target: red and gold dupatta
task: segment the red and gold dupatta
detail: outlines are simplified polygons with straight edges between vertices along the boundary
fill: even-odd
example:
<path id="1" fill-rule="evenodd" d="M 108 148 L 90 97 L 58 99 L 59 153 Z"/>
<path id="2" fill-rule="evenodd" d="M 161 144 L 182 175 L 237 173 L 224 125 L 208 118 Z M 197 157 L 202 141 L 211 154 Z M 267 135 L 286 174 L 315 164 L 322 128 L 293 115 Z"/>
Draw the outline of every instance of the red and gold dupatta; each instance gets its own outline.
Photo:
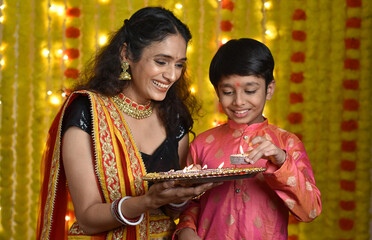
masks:
<path id="1" fill-rule="evenodd" d="M 80 94 L 88 95 L 92 106 L 91 110 L 93 127 L 92 134 L 95 158 L 93 162 L 96 171 L 97 183 L 100 188 L 103 201 L 108 203 L 124 196 L 136 196 L 145 194 L 147 191 L 147 183 L 142 181 L 142 177 L 146 172 L 145 167 L 121 112 L 117 109 L 111 98 L 90 92 L 86 91 L 73 92 L 63 105 L 53 122 L 48 134 L 48 138 L 42 161 L 42 184 L 39 205 L 39 214 L 37 230 L 37 239 L 66 239 L 65 217 L 67 208 L 68 198 L 68 190 L 61 157 L 61 129 L 62 121 L 65 110 L 70 103 Z M 124 226 L 103 234 L 95 236 L 85 236 L 76 223 L 71 227 L 67 239 L 149 239 L 150 235 L 149 213 L 146 213 L 143 221 L 138 226 Z"/>

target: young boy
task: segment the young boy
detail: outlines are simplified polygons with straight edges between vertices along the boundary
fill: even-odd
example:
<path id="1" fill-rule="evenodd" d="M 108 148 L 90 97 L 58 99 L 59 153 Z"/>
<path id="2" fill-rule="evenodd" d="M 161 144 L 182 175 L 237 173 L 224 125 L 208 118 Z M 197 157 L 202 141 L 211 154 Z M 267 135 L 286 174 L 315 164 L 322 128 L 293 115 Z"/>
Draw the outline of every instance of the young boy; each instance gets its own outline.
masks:
<path id="1" fill-rule="evenodd" d="M 218 50 L 211 63 L 210 70 L 210 80 L 214 87 L 222 108 L 228 119 L 227 123 L 209 130 L 197 136 L 190 146 L 188 162 L 211 168 L 216 168 L 223 162 L 225 167 L 237 167 L 230 164 L 229 158 L 231 154 L 240 153 L 240 146 L 249 154 L 245 161 L 253 167 L 266 167 L 266 171 L 251 178 L 240 180 L 228 181 L 208 191 L 197 201 L 192 202 L 187 210 L 181 215 L 179 224 L 174 238 L 183 239 L 232 239 L 236 240 L 247 239 L 281 239 L 286 240 L 289 211 L 300 221 L 309 222 L 316 218 L 321 212 L 321 205 L 320 192 L 316 186 L 311 165 L 302 142 L 293 134 L 268 123 L 268 121 L 262 114 L 266 101 L 272 98 L 275 88 L 275 82 L 273 78 L 274 61 L 270 51 L 264 44 L 252 39 L 240 39 L 229 41 Z"/>

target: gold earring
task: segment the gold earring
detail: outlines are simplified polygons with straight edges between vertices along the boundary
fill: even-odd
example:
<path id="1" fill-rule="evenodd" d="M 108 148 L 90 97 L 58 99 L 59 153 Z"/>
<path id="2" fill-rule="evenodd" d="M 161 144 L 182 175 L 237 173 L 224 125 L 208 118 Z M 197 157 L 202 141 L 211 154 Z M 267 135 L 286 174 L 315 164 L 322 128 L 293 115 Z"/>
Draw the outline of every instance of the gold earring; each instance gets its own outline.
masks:
<path id="1" fill-rule="evenodd" d="M 119 77 L 119 80 L 131 80 L 131 76 L 127 71 L 129 68 L 129 63 L 125 61 L 124 60 L 121 64 L 122 71 Z"/>

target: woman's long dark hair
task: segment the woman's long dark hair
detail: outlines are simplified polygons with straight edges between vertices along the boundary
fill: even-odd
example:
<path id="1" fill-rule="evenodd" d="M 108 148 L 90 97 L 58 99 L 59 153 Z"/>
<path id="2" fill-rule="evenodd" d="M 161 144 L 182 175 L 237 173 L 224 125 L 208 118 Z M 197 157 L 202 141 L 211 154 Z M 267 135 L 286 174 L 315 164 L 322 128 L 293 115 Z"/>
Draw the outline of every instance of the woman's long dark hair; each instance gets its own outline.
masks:
<path id="1" fill-rule="evenodd" d="M 112 36 L 108 45 L 102 48 L 96 56 L 86 67 L 82 75 L 82 83 L 75 89 L 84 89 L 93 91 L 108 96 L 113 96 L 118 94 L 124 90 L 128 85 L 129 81 L 124 81 L 118 79 L 121 72 L 121 51 L 124 43 L 127 43 L 127 55 L 134 62 L 141 60 L 143 50 L 154 42 L 158 42 L 164 40 L 168 35 L 179 34 L 185 39 L 187 45 L 192 37 L 188 27 L 184 24 L 170 11 L 160 7 L 147 7 L 139 10 L 131 16 L 130 20 L 125 20 L 123 26 L 116 32 Z M 195 97 L 190 94 L 189 86 L 190 84 L 185 73 L 184 67 L 180 79 L 176 81 L 168 91 L 164 100 L 159 102 L 154 102 L 155 106 L 158 110 L 159 116 L 167 130 L 167 134 L 174 134 L 180 124 L 187 130 L 191 131 L 193 124 L 192 114 L 201 108 Z"/>

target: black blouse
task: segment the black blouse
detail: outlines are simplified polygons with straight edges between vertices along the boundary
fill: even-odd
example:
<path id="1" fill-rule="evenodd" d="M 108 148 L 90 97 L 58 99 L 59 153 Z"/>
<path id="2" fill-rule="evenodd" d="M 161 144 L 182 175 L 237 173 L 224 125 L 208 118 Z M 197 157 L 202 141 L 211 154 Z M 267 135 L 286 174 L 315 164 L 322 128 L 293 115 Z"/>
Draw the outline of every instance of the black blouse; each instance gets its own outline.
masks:
<path id="1" fill-rule="evenodd" d="M 155 151 L 152 155 L 149 155 L 141 152 L 141 156 L 145 165 L 147 172 L 153 172 L 168 171 L 172 169 L 176 170 L 180 169 L 178 152 L 178 148 L 179 142 L 188 132 L 181 126 L 179 126 L 178 134 L 174 136 L 168 136 L 162 143 Z M 74 126 L 78 127 L 84 131 L 91 135 L 92 123 L 91 119 L 90 106 L 90 102 L 88 96 L 80 95 L 70 104 L 66 110 L 63 120 L 62 125 L 62 136 L 69 127 Z"/>

